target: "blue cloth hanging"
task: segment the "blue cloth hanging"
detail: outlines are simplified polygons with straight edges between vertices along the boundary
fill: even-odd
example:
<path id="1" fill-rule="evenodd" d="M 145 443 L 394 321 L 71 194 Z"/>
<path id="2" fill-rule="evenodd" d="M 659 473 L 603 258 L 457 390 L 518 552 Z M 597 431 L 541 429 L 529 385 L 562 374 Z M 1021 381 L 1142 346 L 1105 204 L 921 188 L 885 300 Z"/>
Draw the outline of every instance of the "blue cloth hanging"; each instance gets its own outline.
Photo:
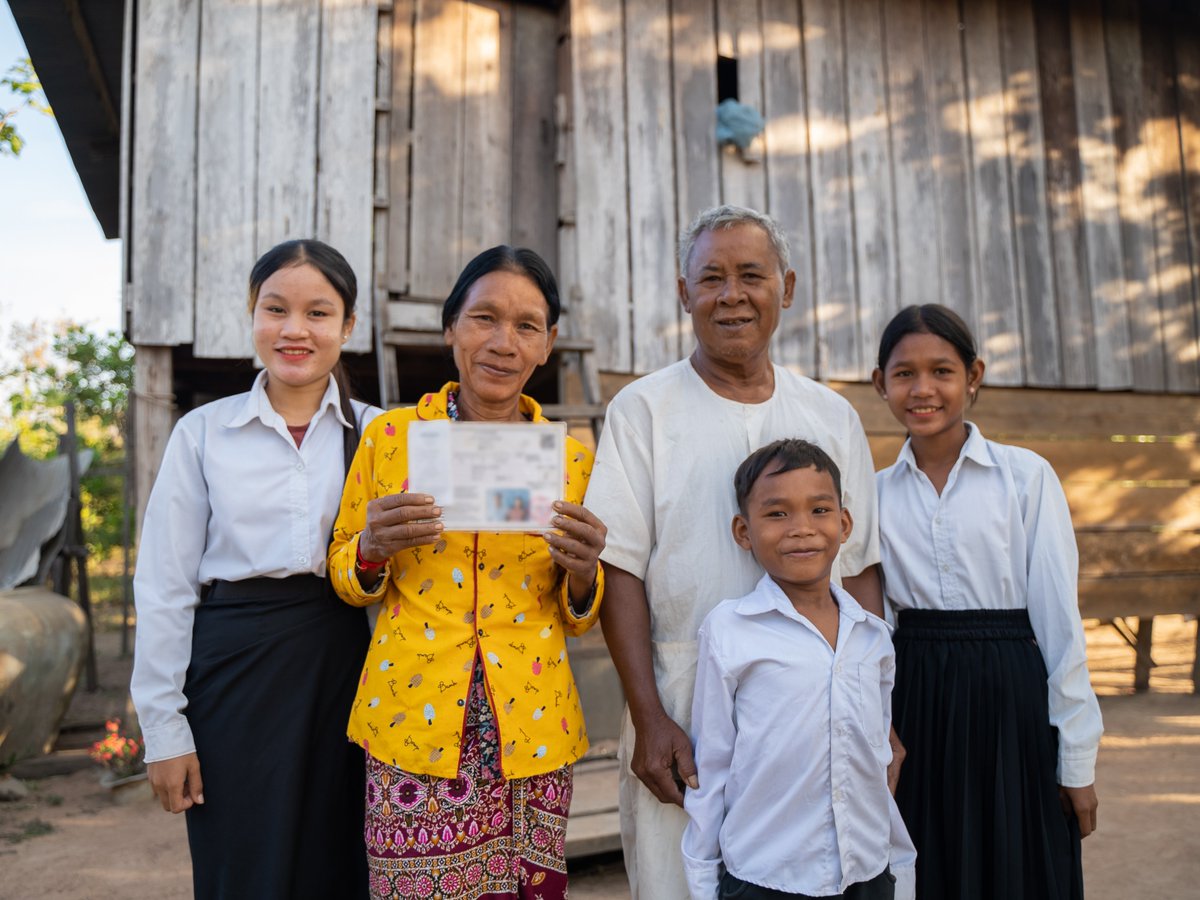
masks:
<path id="1" fill-rule="evenodd" d="M 720 145 L 731 143 L 743 151 L 747 150 L 753 141 L 765 128 L 765 119 L 755 108 L 728 97 L 717 106 L 716 138 Z"/>

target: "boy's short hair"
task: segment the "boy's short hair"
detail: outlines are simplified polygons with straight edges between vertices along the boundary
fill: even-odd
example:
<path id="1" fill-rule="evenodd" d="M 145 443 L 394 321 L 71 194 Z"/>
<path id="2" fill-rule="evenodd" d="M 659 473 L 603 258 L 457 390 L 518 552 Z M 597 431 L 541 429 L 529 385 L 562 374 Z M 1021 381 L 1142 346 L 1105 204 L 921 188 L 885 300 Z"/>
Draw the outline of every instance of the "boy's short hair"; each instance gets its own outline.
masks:
<path id="1" fill-rule="evenodd" d="M 746 503 L 753 486 L 772 462 L 779 461 L 779 466 L 770 473 L 779 474 L 798 469 L 811 467 L 820 472 L 828 473 L 833 481 L 836 499 L 840 507 L 842 491 L 840 470 L 831 457 L 817 445 L 804 440 L 791 438 L 778 440 L 751 453 L 739 466 L 734 477 L 734 486 L 739 511 L 744 515 L 746 511 Z"/>

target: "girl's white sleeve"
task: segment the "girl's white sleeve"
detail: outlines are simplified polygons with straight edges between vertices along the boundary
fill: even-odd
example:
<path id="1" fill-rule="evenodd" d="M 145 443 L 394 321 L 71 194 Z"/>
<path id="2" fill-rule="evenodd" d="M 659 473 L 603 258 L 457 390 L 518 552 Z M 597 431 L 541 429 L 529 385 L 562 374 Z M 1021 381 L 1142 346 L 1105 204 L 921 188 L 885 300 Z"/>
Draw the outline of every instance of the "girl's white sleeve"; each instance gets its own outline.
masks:
<path id="1" fill-rule="evenodd" d="M 1022 502 L 1026 536 L 1028 610 L 1032 626 L 1047 667 L 1050 723 L 1059 730 L 1058 783 L 1068 787 L 1083 787 L 1094 783 L 1095 762 L 1103 729 L 1101 712 L 1088 675 L 1085 640 L 1078 605 L 1078 550 L 1065 494 L 1050 464 L 1035 455 L 1036 464 L 1023 487 Z"/>
<path id="2" fill-rule="evenodd" d="M 145 741 L 147 763 L 194 753 L 195 746 L 185 711 L 187 703 L 183 689 L 191 652 L 194 615 L 200 596 L 198 572 L 206 544 L 210 510 L 203 464 L 203 450 L 183 419 L 173 431 L 147 505 L 138 552 L 134 588 L 137 617 L 134 666 L 130 689 Z"/>

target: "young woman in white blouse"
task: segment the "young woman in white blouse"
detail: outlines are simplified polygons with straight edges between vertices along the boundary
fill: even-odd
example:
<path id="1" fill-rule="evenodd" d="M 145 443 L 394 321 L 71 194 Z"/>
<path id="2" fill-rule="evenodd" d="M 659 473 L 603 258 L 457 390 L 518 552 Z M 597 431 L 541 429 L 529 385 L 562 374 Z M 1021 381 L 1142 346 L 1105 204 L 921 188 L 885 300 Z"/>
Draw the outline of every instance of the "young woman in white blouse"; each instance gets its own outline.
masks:
<path id="1" fill-rule="evenodd" d="M 917 849 L 917 896 L 924 900 L 1083 897 L 1079 841 L 1096 827 L 1095 759 L 1102 729 L 1099 707 L 1090 685 L 1077 598 L 1077 550 L 1065 495 L 1050 464 L 1029 450 L 988 441 L 963 415 L 980 388 L 985 367 L 965 322 L 948 308 L 931 304 L 904 308 L 883 331 L 874 386 L 909 435 L 895 464 L 877 474 L 885 595 L 898 616 L 893 721 L 907 754 L 895 797 Z"/>
<path id="2" fill-rule="evenodd" d="M 339 355 L 355 324 L 356 277 L 340 253 L 319 241 L 297 240 L 278 245 L 258 260 L 250 275 L 249 300 L 255 349 L 264 366 L 249 392 L 209 403 L 184 415 L 173 431 L 147 507 L 134 582 L 138 621 L 132 691 L 144 736 L 151 786 L 166 811 L 186 812 L 196 898 L 315 898 L 368 896 L 362 842 L 363 753 L 343 738 L 369 637 L 365 614 L 338 601 L 325 578 L 326 552 L 344 481 L 361 429 L 380 411 L 349 398 Z"/>

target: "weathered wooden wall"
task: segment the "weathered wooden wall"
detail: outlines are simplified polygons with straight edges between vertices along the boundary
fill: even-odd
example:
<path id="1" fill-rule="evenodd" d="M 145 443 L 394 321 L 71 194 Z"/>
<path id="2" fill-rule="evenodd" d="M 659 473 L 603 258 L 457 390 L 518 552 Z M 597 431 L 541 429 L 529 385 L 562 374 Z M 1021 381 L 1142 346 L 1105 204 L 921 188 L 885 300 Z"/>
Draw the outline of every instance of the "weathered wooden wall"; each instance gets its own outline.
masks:
<path id="1" fill-rule="evenodd" d="M 719 201 L 751 205 L 774 214 L 790 235 L 798 280 L 796 301 L 777 337 L 776 358 L 819 378 L 867 379 L 882 324 L 904 304 L 937 301 L 963 312 L 981 341 L 992 384 L 1200 392 L 1200 346 L 1197 342 L 1200 241 L 1200 15 L 1181 4 L 1071 0 L 570 0 L 576 212 L 571 242 L 578 259 L 560 261 L 578 313 L 596 335 L 601 367 L 612 372 L 648 372 L 690 351 L 690 340 L 675 301 L 671 244 L 694 213 Z M 740 99 L 760 109 L 767 121 L 762 162 L 748 163 L 713 143 L 718 54 L 737 58 Z"/>
<path id="2" fill-rule="evenodd" d="M 389 323 L 393 328 L 440 330 L 440 306 L 464 264 L 481 250 L 502 243 L 533 247 L 554 266 L 557 261 L 558 200 L 555 121 L 558 12 L 507 0 L 398 0 L 381 23 L 381 68 L 388 72 L 379 94 L 390 113 L 386 144 L 380 146 L 387 159 L 377 179 L 378 204 L 387 211 L 375 240 L 387 252 L 378 265 L 390 300 Z"/>
<path id="3" fill-rule="evenodd" d="M 372 348 L 372 250 L 377 0 L 144 0 L 137 5 L 136 46 L 129 231 L 130 251 L 129 294 L 132 341 L 145 347 L 190 344 L 198 357 L 248 357 L 253 354 L 246 305 L 246 279 L 257 256 L 283 239 L 316 236 L 341 250 L 359 279 L 358 326 L 347 349 L 361 352 Z"/>

